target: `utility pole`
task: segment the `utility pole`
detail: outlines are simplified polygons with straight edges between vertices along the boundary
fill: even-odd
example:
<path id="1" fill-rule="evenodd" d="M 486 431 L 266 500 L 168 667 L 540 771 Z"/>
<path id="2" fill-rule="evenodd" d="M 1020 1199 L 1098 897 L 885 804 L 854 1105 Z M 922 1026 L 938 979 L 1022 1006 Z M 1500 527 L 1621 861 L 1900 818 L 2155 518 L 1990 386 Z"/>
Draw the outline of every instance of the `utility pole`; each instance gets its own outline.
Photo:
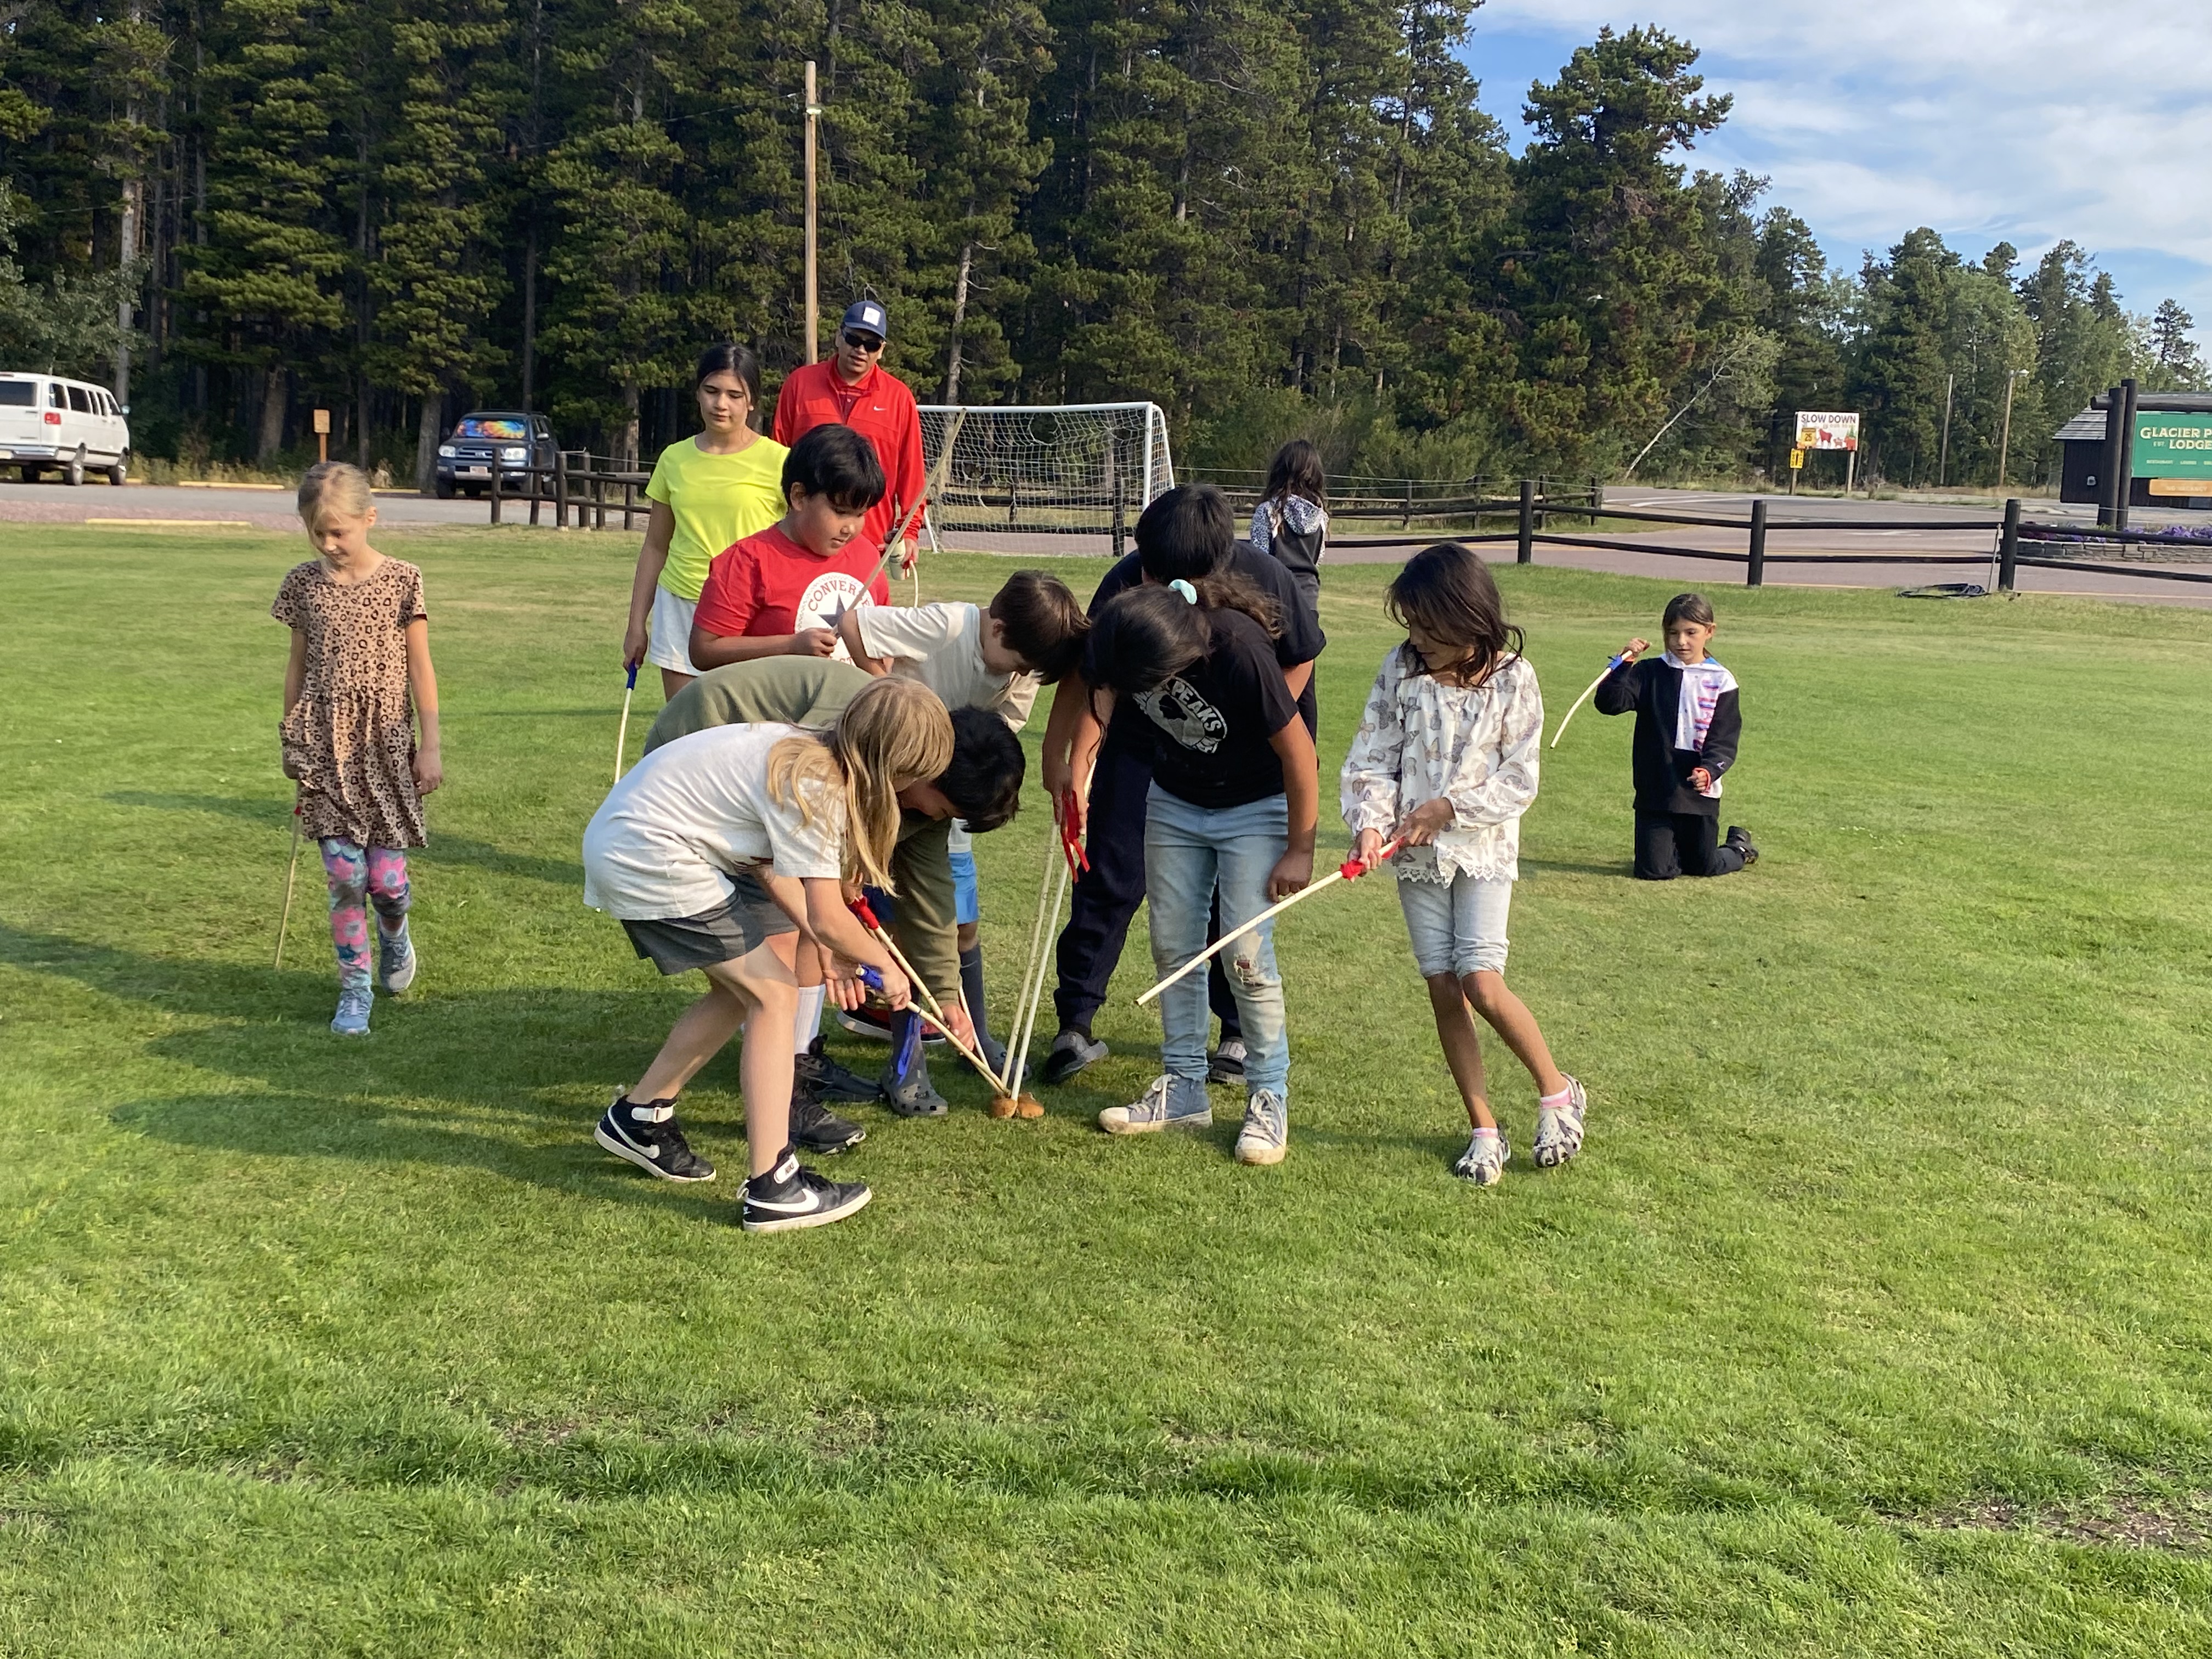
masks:
<path id="1" fill-rule="evenodd" d="M 1946 400 L 1942 424 L 1939 462 L 1938 489 L 1947 486 L 1948 443 L 1953 410 L 1955 375 L 1947 373 Z"/>
<path id="2" fill-rule="evenodd" d="M 2008 372 L 2007 389 L 2002 424 L 1998 460 L 1997 488 L 2000 491 L 2005 487 L 2008 457 L 2009 433 L 2014 397 L 2017 379 L 2027 371 L 2016 369 Z"/>
<path id="3" fill-rule="evenodd" d="M 804 361 L 810 365 L 817 360 L 818 346 L 817 160 L 818 119 L 822 112 L 817 99 L 817 65 L 810 59 L 805 64 L 805 276 Z"/>
<path id="4" fill-rule="evenodd" d="M 143 185 L 138 143 L 139 111 L 135 88 L 125 104 L 125 134 L 118 263 L 127 281 L 139 250 Z M 125 286 L 118 301 L 113 390 L 116 404 L 127 413 L 131 400 L 131 363 L 130 337 L 136 309 L 133 286 Z M 134 0 L 126 9 L 125 16 L 134 33 L 143 18 L 142 6 Z"/>

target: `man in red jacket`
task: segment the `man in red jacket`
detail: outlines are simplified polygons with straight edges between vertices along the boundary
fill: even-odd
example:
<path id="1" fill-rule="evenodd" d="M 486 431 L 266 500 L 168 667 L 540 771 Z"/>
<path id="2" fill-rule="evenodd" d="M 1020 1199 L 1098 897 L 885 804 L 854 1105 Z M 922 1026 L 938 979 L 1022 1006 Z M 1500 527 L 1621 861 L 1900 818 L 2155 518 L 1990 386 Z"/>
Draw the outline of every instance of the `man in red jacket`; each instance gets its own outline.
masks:
<path id="1" fill-rule="evenodd" d="M 785 380 L 778 394 L 772 437 L 787 447 L 815 427 L 833 422 L 849 425 L 870 440 L 885 475 L 887 491 L 864 521 L 862 534 L 880 547 L 922 498 L 926 474 L 918 410 L 910 389 L 879 365 L 888 331 L 887 312 L 877 300 L 856 301 L 845 313 L 831 358 L 794 369 Z M 909 532 L 900 546 L 901 568 L 912 568 L 916 538 Z"/>

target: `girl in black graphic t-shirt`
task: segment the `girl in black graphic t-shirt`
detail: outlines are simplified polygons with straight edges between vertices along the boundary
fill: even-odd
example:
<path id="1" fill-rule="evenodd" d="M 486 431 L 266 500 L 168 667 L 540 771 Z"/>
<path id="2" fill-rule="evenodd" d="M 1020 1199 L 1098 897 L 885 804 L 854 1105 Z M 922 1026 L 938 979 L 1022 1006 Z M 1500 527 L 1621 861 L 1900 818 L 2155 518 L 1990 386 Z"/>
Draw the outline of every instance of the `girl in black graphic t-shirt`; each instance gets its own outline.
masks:
<path id="1" fill-rule="evenodd" d="M 1113 600 L 1094 622 L 1083 671 L 1103 720 L 1118 696 L 1135 703 L 1156 732 L 1145 843 L 1147 896 L 1155 965 L 1165 975 L 1206 948 L 1210 905 L 1218 888 L 1222 937 L 1311 879 L 1318 799 L 1314 744 L 1286 684 L 1273 647 L 1280 617 L 1274 600 L 1233 574 L 1134 589 Z M 1270 923 L 1241 937 L 1224 952 L 1245 1037 L 1247 1105 L 1236 1155 L 1245 1164 L 1279 1163 L 1286 1151 L 1289 1051 Z M 1164 1072 L 1136 1103 L 1102 1112 L 1100 1125 L 1111 1133 L 1134 1133 L 1211 1123 L 1206 1045 L 1207 1008 L 1205 981 L 1192 975 L 1160 995 Z"/>

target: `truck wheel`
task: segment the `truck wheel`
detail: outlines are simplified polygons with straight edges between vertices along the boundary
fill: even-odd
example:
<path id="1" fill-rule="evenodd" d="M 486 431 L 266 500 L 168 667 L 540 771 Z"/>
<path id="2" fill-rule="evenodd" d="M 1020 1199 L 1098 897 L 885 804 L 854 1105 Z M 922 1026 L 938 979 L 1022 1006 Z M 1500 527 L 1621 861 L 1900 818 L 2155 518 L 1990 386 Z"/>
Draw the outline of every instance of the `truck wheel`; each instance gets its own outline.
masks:
<path id="1" fill-rule="evenodd" d="M 441 500 L 453 500 L 457 489 L 453 480 L 447 477 L 439 477 L 434 481 L 434 490 L 436 498 Z"/>
<path id="2" fill-rule="evenodd" d="M 78 454 L 65 463 L 63 471 L 64 480 L 66 485 L 72 487 L 81 487 L 84 481 L 85 471 L 83 453 L 81 450 Z"/>

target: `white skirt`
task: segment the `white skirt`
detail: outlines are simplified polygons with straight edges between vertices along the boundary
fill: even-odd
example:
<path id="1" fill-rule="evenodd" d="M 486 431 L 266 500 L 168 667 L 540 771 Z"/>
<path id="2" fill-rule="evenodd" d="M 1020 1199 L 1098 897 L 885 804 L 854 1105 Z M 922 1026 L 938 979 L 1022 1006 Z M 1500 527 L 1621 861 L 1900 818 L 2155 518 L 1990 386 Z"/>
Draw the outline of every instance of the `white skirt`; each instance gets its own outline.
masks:
<path id="1" fill-rule="evenodd" d="M 656 586 L 648 626 L 649 633 L 648 660 L 661 667 L 696 678 L 702 672 L 694 666 L 687 651 L 697 602 L 683 599 L 663 586 Z"/>

